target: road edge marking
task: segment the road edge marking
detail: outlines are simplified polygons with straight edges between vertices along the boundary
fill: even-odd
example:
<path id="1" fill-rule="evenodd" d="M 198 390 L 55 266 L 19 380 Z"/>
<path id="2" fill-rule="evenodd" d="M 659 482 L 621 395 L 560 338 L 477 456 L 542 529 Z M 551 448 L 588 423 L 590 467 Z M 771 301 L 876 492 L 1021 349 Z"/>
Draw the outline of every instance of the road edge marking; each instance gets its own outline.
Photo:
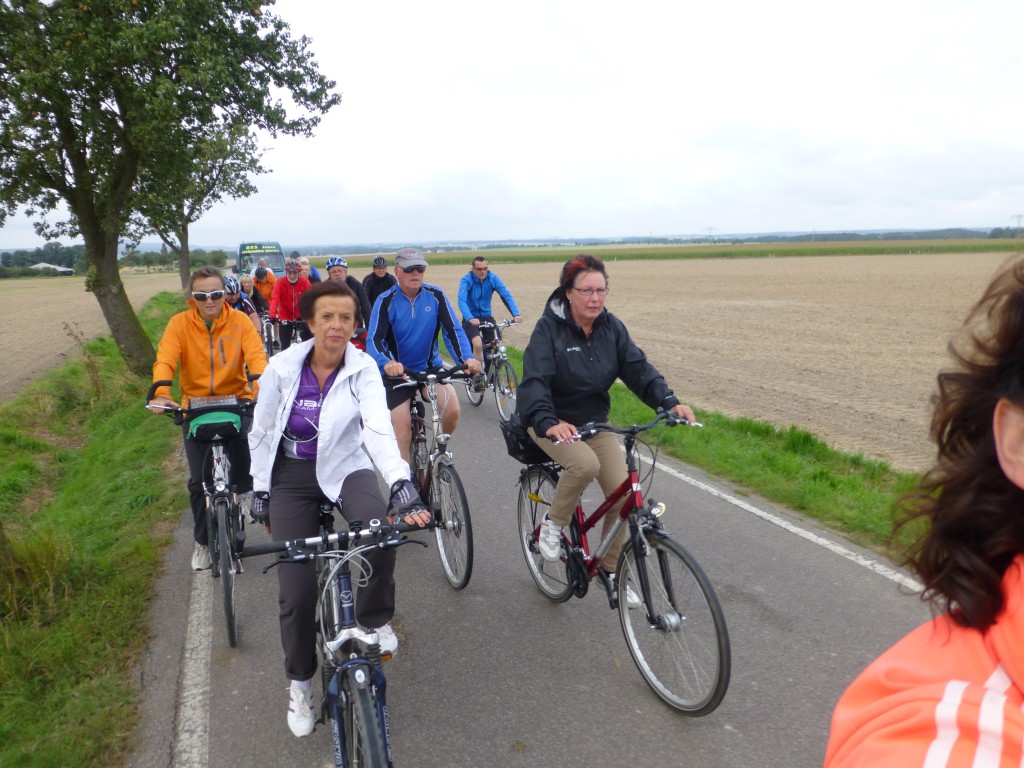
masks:
<path id="1" fill-rule="evenodd" d="M 898 570 L 870 557 L 854 552 L 839 544 L 710 485 L 690 475 L 659 462 L 656 466 L 672 476 L 732 505 L 802 538 L 915 592 L 922 592 L 924 588 L 922 584 Z M 647 457 L 640 457 L 646 463 L 652 463 Z"/>
<path id="2" fill-rule="evenodd" d="M 183 768 L 203 767 L 209 763 L 209 712 L 211 637 L 212 592 L 209 573 L 205 572 L 194 573 L 190 598 L 188 620 L 183 656 L 181 681 L 178 698 L 178 714 L 172 766 Z"/>

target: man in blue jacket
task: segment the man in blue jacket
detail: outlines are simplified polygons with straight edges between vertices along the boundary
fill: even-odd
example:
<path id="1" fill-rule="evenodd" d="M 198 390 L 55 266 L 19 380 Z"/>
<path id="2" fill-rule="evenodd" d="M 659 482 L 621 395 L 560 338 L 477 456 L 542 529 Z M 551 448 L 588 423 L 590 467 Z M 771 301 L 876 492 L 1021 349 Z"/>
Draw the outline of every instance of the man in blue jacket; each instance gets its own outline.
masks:
<path id="1" fill-rule="evenodd" d="M 491 307 L 492 296 L 496 291 L 517 324 L 522 318 L 513 297 L 501 279 L 495 274 L 490 272 L 487 259 L 481 256 L 473 258 L 472 269 L 460 281 L 458 303 L 463 318 L 462 326 L 473 347 L 473 354 L 479 360 L 483 360 L 481 332 L 480 325 L 481 321 L 494 323 Z M 492 340 L 495 334 L 494 329 L 483 329 L 487 341 Z"/>
<path id="2" fill-rule="evenodd" d="M 407 368 L 419 373 L 443 365 L 438 346 L 438 333 L 442 334 L 447 348 L 457 364 L 466 363 L 469 374 L 478 375 L 481 363 L 472 355 L 472 348 L 456 317 L 452 306 L 440 287 L 423 282 L 427 263 L 421 252 L 413 248 L 403 248 L 396 253 L 395 263 L 396 285 L 379 296 L 372 309 L 367 338 L 367 353 L 375 358 L 381 370 L 394 429 L 403 458 L 408 462 L 411 424 L 408 402 L 414 395 L 415 387 L 394 388 L 399 382 L 386 377 L 401 377 Z M 438 397 L 446 404 L 443 416 L 443 430 L 453 435 L 461 412 L 458 396 L 450 383 L 439 387 Z"/>

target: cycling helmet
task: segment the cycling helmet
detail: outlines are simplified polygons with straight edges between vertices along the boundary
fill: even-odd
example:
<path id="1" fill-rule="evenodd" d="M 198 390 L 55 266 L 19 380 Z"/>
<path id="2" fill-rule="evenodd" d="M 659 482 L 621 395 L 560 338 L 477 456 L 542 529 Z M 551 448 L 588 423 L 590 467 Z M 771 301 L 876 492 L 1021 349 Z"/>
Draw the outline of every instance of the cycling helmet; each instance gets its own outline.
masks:
<path id="1" fill-rule="evenodd" d="M 285 268 L 286 272 L 301 272 L 302 266 L 297 259 L 289 259 L 286 261 Z"/>
<path id="2" fill-rule="evenodd" d="M 349 268 L 346 260 L 340 257 L 332 257 L 327 260 L 326 265 L 326 269 L 330 269 L 333 267 L 342 267 Z"/>
<path id="3" fill-rule="evenodd" d="M 226 293 L 234 295 L 240 293 L 240 285 L 238 279 L 232 276 L 224 276 L 224 284 Z"/>
<path id="4" fill-rule="evenodd" d="M 267 273 L 267 268 L 263 266 L 259 266 L 255 271 L 256 280 L 257 279 L 261 281 L 266 279 Z"/>
<path id="5" fill-rule="evenodd" d="M 372 267 L 387 267 L 387 259 L 383 256 L 376 256 L 372 261 Z"/>

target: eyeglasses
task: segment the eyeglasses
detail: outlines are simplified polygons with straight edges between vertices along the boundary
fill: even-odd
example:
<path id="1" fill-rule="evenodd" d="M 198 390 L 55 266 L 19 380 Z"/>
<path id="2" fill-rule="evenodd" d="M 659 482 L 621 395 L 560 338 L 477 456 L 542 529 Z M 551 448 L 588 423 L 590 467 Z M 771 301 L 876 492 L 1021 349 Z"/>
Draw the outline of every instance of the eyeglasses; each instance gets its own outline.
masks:
<path id="1" fill-rule="evenodd" d="M 208 300 L 214 300 L 214 301 L 222 299 L 225 295 L 225 290 L 217 290 L 212 292 L 192 291 L 192 297 L 199 302 L 204 302 Z"/>
<path id="2" fill-rule="evenodd" d="M 485 267 L 481 268 L 473 268 L 473 271 L 477 272 L 481 272 L 485 273 L 489 271 L 489 267 Z"/>
<path id="3" fill-rule="evenodd" d="M 576 292 L 582 296 L 588 298 L 596 294 L 599 298 L 604 298 L 608 292 L 608 288 L 575 288 Z"/>
<path id="4" fill-rule="evenodd" d="M 402 267 L 403 272 L 406 274 L 410 274 L 415 272 L 424 274 L 426 267 L 422 265 L 416 265 L 414 266 L 406 267 Z"/>

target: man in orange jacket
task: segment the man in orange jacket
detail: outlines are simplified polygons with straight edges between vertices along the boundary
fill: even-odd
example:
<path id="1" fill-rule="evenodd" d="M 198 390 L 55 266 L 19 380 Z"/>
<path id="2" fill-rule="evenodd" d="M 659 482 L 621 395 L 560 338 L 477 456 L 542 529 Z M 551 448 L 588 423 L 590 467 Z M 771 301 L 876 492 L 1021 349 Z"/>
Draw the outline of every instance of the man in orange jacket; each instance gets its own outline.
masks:
<path id="1" fill-rule="evenodd" d="M 225 304 L 225 280 L 217 268 L 205 265 L 191 275 L 189 290 L 189 309 L 172 317 L 160 341 L 153 369 L 153 381 L 171 380 L 180 366 L 180 388 L 184 405 L 193 397 L 219 395 L 234 395 L 241 398 L 254 398 L 254 389 L 249 385 L 247 374 L 260 375 L 268 363 L 261 342 L 249 318 Z M 208 447 L 186 439 L 184 443 L 190 474 L 188 487 L 193 518 L 195 546 L 192 557 L 192 567 L 198 571 L 210 567 L 203 481 L 209 471 L 203 471 Z M 243 433 L 235 438 L 224 441 L 237 491 L 242 494 L 251 490 L 250 464 L 247 435 Z M 148 405 L 153 413 L 164 413 L 162 406 L 180 407 L 171 397 L 169 387 L 160 387 Z"/>

